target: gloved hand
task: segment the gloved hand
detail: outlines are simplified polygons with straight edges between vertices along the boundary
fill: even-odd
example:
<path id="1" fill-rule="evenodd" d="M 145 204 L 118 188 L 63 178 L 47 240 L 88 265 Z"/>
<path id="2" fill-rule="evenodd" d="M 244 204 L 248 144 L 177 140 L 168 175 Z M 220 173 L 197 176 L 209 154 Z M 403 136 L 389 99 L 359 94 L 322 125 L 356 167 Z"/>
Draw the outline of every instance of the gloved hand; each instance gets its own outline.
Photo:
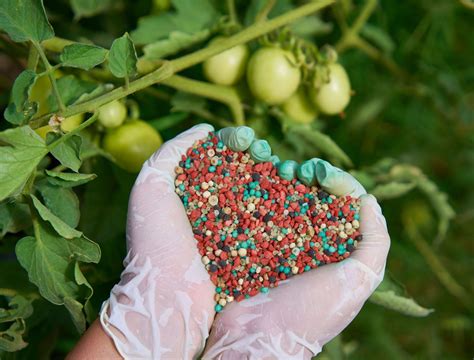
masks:
<path id="1" fill-rule="evenodd" d="M 214 287 L 200 259 L 191 227 L 180 199 L 174 192 L 174 169 L 187 149 L 197 140 L 206 137 L 212 126 L 198 125 L 166 143 L 144 165 L 138 177 L 130 198 L 127 231 L 128 252 L 120 283 L 113 288 L 109 301 L 105 303 L 101 315 L 102 326 L 112 339 L 121 355 L 128 358 L 193 358 L 202 352 L 212 324 L 212 330 L 203 358 L 308 358 L 321 350 L 322 346 L 346 327 L 357 314 L 365 301 L 382 280 L 389 246 L 389 239 L 384 219 L 374 196 L 362 195 L 361 228 L 364 238 L 350 258 L 340 263 L 327 265 L 295 277 L 266 294 L 261 294 L 239 303 L 232 302 L 215 318 L 213 295 Z M 329 192 L 337 194 L 349 193 L 354 196 L 365 194 L 365 190 L 353 177 L 323 161 L 315 159 L 315 175 L 319 183 Z M 249 147 L 252 157 L 268 158 L 270 154 L 267 144 L 253 141 L 254 133 L 246 128 L 234 128 L 218 132 L 221 139 L 233 149 L 244 150 Z"/>
<path id="2" fill-rule="evenodd" d="M 194 127 L 167 142 L 144 164 L 132 190 L 129 202 L 127 229 L 127 244 L 128 254 L 124 262 L 125 268 L 121 276 L 121 281 L 112 290 L 109 300 L 105 303 L 101 312 L 101 322 L 104 329 L 113 340 L 118 351 L 124 358 L 143 359 L 190 359 L 203 351 L 215 313 L 213 296 L 215 289 L 201 261 L 192 229 L 181 201 L 174 189 L 175 168 L 185 152 L 196 141 L 207 136 L 209 131 L 213 131 L 212 126 L 203 124 Z"/>
<path id="3" fill-rule="evenodd" d="M 313 159 L 305 163 L 298 169 L 293 161 L 285 161 L 279 169 L 280 175 L 288 179 L 298 175 L 305 175 L 305 183 L 317 182 L 320 186 L 330 193 L 337 195 L 348 195 L 361 198 L 360 227 L 363 238 L 351 257 L 341 262 L 327 265 L 312 271 L 303 273 L 281 284 L 267 294 L 259 294 L 245 301 L 228 304 L 223 312 L 216 315 L 203 359 L 309 359 L 320 352 L 323 346 L 342 331 L 356 316 L 367 299 L 381 282 L 383 278 L 390 242 L 385 220 L 374 196 L 368 195 L 362 185 L 349 174 L 320 159 Z"/>

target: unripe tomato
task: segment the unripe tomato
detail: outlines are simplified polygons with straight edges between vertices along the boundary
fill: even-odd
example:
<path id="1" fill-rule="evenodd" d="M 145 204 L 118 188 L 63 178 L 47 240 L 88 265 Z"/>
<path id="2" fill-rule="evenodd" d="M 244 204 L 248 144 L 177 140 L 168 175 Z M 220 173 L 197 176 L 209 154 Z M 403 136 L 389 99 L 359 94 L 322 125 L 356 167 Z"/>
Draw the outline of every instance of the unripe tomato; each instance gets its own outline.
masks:
<path id="1" fill-rule="evenodd" d="M 105 136 L 103 140 L 103 148 L 113 156 L 119 166 L 128 171 L 134 173 L 139 172 L 143 164 L 161 145 L 163 141 L 159 133 L 151 126 L 147 123 L 141 120 L 132 120 L 115 129 L 110 130 Z"/>
<path id="2" fill-rule="evenodd" d="M 111 102 L 104 105 L 99 108 L 98 121 L 100 124 L 107 128 L 115 128 L 123 124 L 127 116 L 127 108 L 123 103 L 118 100 L 115 100 Z"/>
<path id="3" fill-rule="evenodd" d="M 44 75 L 37 78 L 30 91 L 29 101 L 38 103 L 38 110 L 36 114 L 38 116 L 43 115 L 49 113 L 51 109 L 48 104 L 48 99 L 52 94 L 52 87 L 48 75 Z M 57 79 L 63 76 L 63 73 L 59 70 L 55 70 L 54 77 Z"/>
<path id="4" fill-rule="evenodd" d="M 282 108 L 285 113 L 293 120 L 298 123 L 310 123 L 314 121 L 317 116 L 317 112 L 315 108 L 308 98 L 302 87 L 287 100 L 283 103 Z"/>
<path id="5" fill-rule="evenodd" d="M 74 115 L 64 119 L 61 124 L 61 130 L 65 132 L 69 132 L 75 129 L 83 122 L 84 118 L 84 114 L 82 113 L 80 114 Z"/>
<path id="6" fill-rule="evenodd" d="M 320 86 L 319 89 L 313 89 L 311 92 L 310 97 L 317 108 L 319 110 L 323 113 L 329 115 L 335 115 L 342 112 L 350 102 L 350 98 L 351 88 L 349 78 L 343 66 L 337 63 L 328 64 L 329 76 L 329 81 Z"/>
<path id="7" fill-rule="evenodd" d="M 41 127 L 40 127 L 34 130 L 43 140 L 46 140 L 46 134 L 54 130 L 52 128 L 50 125 L 46 125 Z"/>
<path id="8" fill-rule="evenodd" d="M 247 79 L 249 87 L 255 97 L 271 105 L 281 104 L 291 96 L 297 89 L 300 83 L 301 73 L 298 67 L 294 65 L 295 61 L 295 57 L 291 52 L 275 47 L 265 47 L 258 50 L 251 56 L 247 69 Z"/>
<path id="9" fill-rule="evenodd" d="M 203 69 L 205 77 L 211 82 L 216 84 L 229 86 L 237 83 L 241 79 L 245 72 L 245 69 L 249 54 L 247 46 L 243 44 L 242 45 L 238 45 L 207 59 L 203 64 Z M 210 44 L 214 44 L 217 42 L 225 41 L 226 38 L 222 37 L 217 37 L 211 41 Z"/>

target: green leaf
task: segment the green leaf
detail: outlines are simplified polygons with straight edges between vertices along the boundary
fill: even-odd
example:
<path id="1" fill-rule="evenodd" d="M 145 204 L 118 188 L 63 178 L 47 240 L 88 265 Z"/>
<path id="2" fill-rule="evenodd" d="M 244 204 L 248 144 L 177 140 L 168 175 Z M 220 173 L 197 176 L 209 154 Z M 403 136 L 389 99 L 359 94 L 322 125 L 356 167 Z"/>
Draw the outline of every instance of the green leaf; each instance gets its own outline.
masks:
<path id="1" fill-rule="evenodd" d="M 406 297 L 404 289 L 392 279 L 388 273 L 386 273 L 383 281 L 370 297 L 369 300 L 374 303 L 406 315 L 416 317 L 424 317 L 435 311 L 432 309 L 428 309 L 421 306 L 413 299 Z"/>
<path id="2" fill-rule="evenodd" d="M 153 120 L 147 122 L 158 131 L 162 131 L 179 124 L 183 121 L 188 118 L 189 114 L 188 112 L 175 112 Z"/>
<path id="3" fill-rule="evenodd" d="M 6 130 L 0 133 L 0 163 L 0 201 L 4 199 L 22 187 L 41 160 L 46 155 L 48 151 L 44 142 L 29 126 L 24 126 Z"/>
<path id="4" fill-rule="evenodd" d="M 174 12 L 168 12 L 158 15 L 147 16 L 140 19 L 136 30 L 131 33 L 132 37 L 135 42 L 140 45 L 146 45 L 169 37 L 171 33 L 178 32 L 185 34 L 192 35 L 209 28 L 219 20 L 220 15 L 213 6 L 211 0 L 202 0 L 198 1 L 192 0 L 173 0 L 173 7 L 177 10 Z"/>
<path id="5" fill-rule="evenodd" d="M 76 228 L 80 220 L 79 199 L 72 189 L 62 187 L 50 184 L 47 179 L 44 179 L 35 184 L 41 194 L 44 203 L 51 212 L 62 220 L 68 225 L 73 228 Z"/>
<path id="6" fill-rule="evenodd" d="M 100 249 L 96 243 L 84 238 L 78 238 L 67 240 L 57 235 L 49 224 L 38 219 L 35 225 L 35 237 L 25 237 L 16 244 L 16 252 L 18 260 L 28 273 L 30 281 L 38 287 L 41 295 L 55 305 L 66 305 L 79 331 L 83 331 L 85 322 L 80 319 L 84 317 L 82 308 L 70 299 L 80 302 L 90 297 L 90 289 L 77 281 L 77 273 L 76 265 L 78 261 L 97 263 L 100 259 Z"/>
<path id="7" fill-rule="evenodd" d="M 111 0 L 71 0 L 71 6 L 75 15 L 75 19 L 79 19 L 83 17 L 90 17 L 96 15 L 105 11 L 109 9 L 114 2 Z"/>
<path id="8" fill-rule="evenodd" d="M 92 45 L 84 44 L 72 44 L 65 47 L 62 52 L 60 56 L 61 61 L 63 66 L 73 67 L 88 70 L 104 62 L 107 56 L 108 51 L 104 48 Z"/>
<path id="9" fill-rule="evenodd" d="M 43 4 L 43 0 L 2 0 L 0 3 L 0 30 L 4 30 L 10 37 L 13 41 L 17 42 L 34 41 L 39 43 L 54 36 L 54 32 L 46 16 Z"/>
<path id="10" fill-rule="evenodd" d="M 366 23 L 361 30 L 361 34 L 367 39 L 372 42 L 384 52 L 389 54 L 393 52 L 396 46 L 389 34 L 380 28 L 372 24 Z"/>
<path id="11" fill-rule="evenodd" d="M 32 315 L 33 311 L 33 308 L 30 300 L 20 295 L 16 295 L 11 297 L 8 303 L 8 309 L 0 308 L 0 323 L 10 322 L 21 318 L 25 319 Z M 10 297 L 10 295 L 3 290 L 5 289 L 0 289 L 0 296 L 3 295 Z"/>
<path id="12" fill-rule="evenodd" d="M 136 74 L 137 70 L 136 64 L 137 62 L 137 56 L 134 44 L 127 32 L 122 37 L 115 40 L 112 44 L 109 54 L 109 61 L 108 66 L 113 75 L 119 78 L 124 78 Z"/>
<path id="13" fill-rule="evenodd" d="M 324 35 L 330 33 L 333 29 L 333 24 L 329 22 L 325 22 L 317 15 L 312 16 L 304 17 L 291 24 L 291 29 L 294 34 L 300 37 L 307 38 L 317 35 Z"/>
<path id="14" fill-rule="evenodd" d="M 416 187 L 416 183 L 412 182 L 408 183 L 397 182 L 395 181 L 389 183 L 377 185 L 376 187 L 371 190 L 371 194 L 375 196 L 379 200 L 384 200 L 396 198 L 404 195 Z"/>
<path id="15" fill-rule="evenodd" d="M 38 104 L 29 102 L 28 99 L 30 90 L 36 80 L 36 74 L 33 70 L 25 70 L 16 78 L 12 89 L 11 96 L 12 101 L 8 106 L 4 113 L 5 119 L 11 123 L 16 125 L 20 125 L 31 119 L 36 112 L 37 112 Z"/>
<path id="16" fill-rule="evenodd" d="M 97 177 L 95 174 L 87 174 L 69 173 L 53 171 L 49 170 L 44 170 L 48 176 L 48 180 L 51 184 L 64 187 L 72 187 L 81 185 L 93 180 Z"/>
<path id="17" fill-rule="evenodd" d="M 352 161 L 348 156 L 337 144 L 333 139 L 327 135 L 315 129 L 310 128 L 305 126 L 295 126 L 288 127 L 288 132 L 298 136 L 300 144 L 301 146 L 302 140 L 309 144 L 320 151 L 324 154 L 333 162 L 337 165 L 341 164 L 347 166 L 352 166 Z"/>
<path id="18" fill-rule="evenodd" d="M 31 222 L 29 209 L 27 205 L 16 202 L 4 202 L 0 204 L 0 239 L 8 233 L 16 233 L 25 229 L 31 226 Z"/>
<path id="19" fill-rule="evenodd" d="M 205 40 L 210 36 L 210 31 L 207 29 L 200 31 L 193 34 L 189 34 L 178 31 L 174 31 L 169 34 L 169 38 L 151 43 L 147 45 L 143 48 L 145 58 L 151 60 L 160 59 L 170 55 L 173 55 L 181 51 Z"/>
<path id="20" fill-rule="evenodd" d="M 25 348 L 28 344 L 23 340 L 22 336 L 25 331 L 25 323 L 23 319 L 19 319 L 15 321 L 5 330 L 0 331 L 0 350 L 11 352 L 17 351 Z"/>
<path id="21" fill-rule="evenodd" d="M 76 230 L 67 224 L 60 218 L 51 212 L 51 210 L 41 203 L 41 201 L 33 195 L 30 195 L 33 201 L 34 206 L 43 220 L 48 221 L 59 235 L 67 239 L 77 238 L 82 236 L 82 232 Z"/>
<path id="22" fill-rule="evenodd" d="M 94 93 L 98 87 L 96 84 L 84 81 L 79 79 L 72 75 L 64 76 L 57 80 L 57 84 L 59 93 L 64 104 L 67 106 L 83 100 L 89 93 Z M 52 112 L 56 112 L 59 108 L 57 104 L 54 96 L 50 96 L 48 100 L 48 105 Z"/>
<path id="23" fill-rule="evenodd" d="M 82 161 L 80 156 L 81 152 L 82 138 L 78 135 L 74 135 L 69 138 L 63 142 L 57 145 L 50 150 L 51 154 L 63 165 L 71 169 L 76 172 L 78 171 L 81 165 Z M 51 132 L 47 134 L 47 143 L 50 144 L 58 139 L 62 136 L 59 134 Z"/>

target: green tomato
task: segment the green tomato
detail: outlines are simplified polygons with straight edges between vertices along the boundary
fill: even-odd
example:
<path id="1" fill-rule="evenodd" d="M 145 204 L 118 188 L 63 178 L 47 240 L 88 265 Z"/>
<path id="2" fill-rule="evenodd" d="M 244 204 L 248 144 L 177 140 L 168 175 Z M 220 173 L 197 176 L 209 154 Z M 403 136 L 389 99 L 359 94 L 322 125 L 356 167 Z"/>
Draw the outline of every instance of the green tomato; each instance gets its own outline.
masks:
<path id="1" fill-rule="evenodd" d="M 61 130 L 65 132 L 69 132 L 75 129 L 83 122 L 84 118 L 84 114 L 82 113 L 80 114 L 74 115 L 67 118 L 62 121 L 61 126 Z"/>
<path id="2" fill-rule="evenodd" d="M 29 101 L 38 103 L 38 110 L 35 116 L 40 116 L 49 113 L 51 110 L 48 103 L 48 99 L 52 94 L 52 87 L 48 75 L 44 75 L 37 78 L 35 82 L 31 88 L 29 97 Z M 58 79 L 64 75 L 60 70 L 55 70 L 54 75 L 55 78 Z"/>
<path id="3" fill-rule="evenodd" d="M 329 76 L 329 81 L 325 83 L 318 89 L 312 89 L 310 97 L 316 107 L 323 113 L 329 115 L 335 115 L 341 113 L 346 107 L 350 101 L 351 88 L 349 78 L 344 68 L 339 63 L 334 63 L 329 65 L 328 64 Z"/>
<path id="4" fill-rule="evenodd" d="M 159 133 L 151 126 L 147 123 L 141 120 L 132 120 L 115 129 L 110 130 L 105 136 L 103 140 L 103 148 L 113 156 L 119 166 L 128 171 L 134 173 L 139 172 L 143 164 L 161 145 L 163 141 Z"/>
<path id="5" fill-rule="evenodd" d="M 285 113 L 295 122 L 300 123 L 310 123 L 314 121 L 317 116 L 317 112 L 315 108 L 306 95 L 306 94 L 302 88 L 300 88 L 288 99 L 282 104 L 282 108 Z"/>
<path id="6" fill-rule="evenodd" d="M 99 109 L 98 122 L 106 128 L 115 128 L 123 124 L 127 116 L 127 109 L 125 105 L 121 102 L 117 100 L 115 100 L 102 106 Z"/>
<path id="7" fill-rule="evenodd" d="M 251 56 L 247 69 L 247 79 L 249 88 L 255 97 L 271 105 L 275 105 L 280 104 L 287 100 L 297 89 L 300 83 L 301 73 L 298 67 L 294 65 L 295 61 L 295 57 L 291 52 L 275 47 L 265 47 L 260 49 Z"/>
<path id="8" fill-rule="evenodd" d="M 237 83 L 242 77 L 244 75 L 249 53 L 247 46 L 242 44 L 243 45 L 238 45 L 207 59 L 203 64 L 203 69 L 205 77 L 211 82 L 216 84 L 229 86 Z M 210 42 L 210 45 L 227 40 L 224 37 L 217 37 Z"/>

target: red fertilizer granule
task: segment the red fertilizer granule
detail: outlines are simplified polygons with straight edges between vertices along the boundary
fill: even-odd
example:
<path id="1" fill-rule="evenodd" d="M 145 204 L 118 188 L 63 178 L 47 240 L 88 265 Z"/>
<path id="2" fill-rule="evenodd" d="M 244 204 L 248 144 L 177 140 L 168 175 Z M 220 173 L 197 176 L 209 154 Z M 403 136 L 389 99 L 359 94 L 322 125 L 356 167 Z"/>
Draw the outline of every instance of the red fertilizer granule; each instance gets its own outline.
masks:
<path id="1" fill-rule="evenodd" d="M 216 311 L 221 311 L 226 304 L 235 300 L 240 301 L 277 286 L 281 281 L 323 265 L 340 261 L 348 257 L 362 237 L 359 231 L 359 200 L 348 196 L 331 195 L 315 186 L 306 186 L 297 180 L 287 181 L 278 176 L 277 167 L 270 162 L 255 163 L 247 153 L 229 150 L 212 131 L 206 140 L 199 141 L 193 147 L 189 148 L 176 168 L 176 192 L 182 200 L 189 218 L 203 263 L 210 275 L 211 280 L 216 286 Z"/>

